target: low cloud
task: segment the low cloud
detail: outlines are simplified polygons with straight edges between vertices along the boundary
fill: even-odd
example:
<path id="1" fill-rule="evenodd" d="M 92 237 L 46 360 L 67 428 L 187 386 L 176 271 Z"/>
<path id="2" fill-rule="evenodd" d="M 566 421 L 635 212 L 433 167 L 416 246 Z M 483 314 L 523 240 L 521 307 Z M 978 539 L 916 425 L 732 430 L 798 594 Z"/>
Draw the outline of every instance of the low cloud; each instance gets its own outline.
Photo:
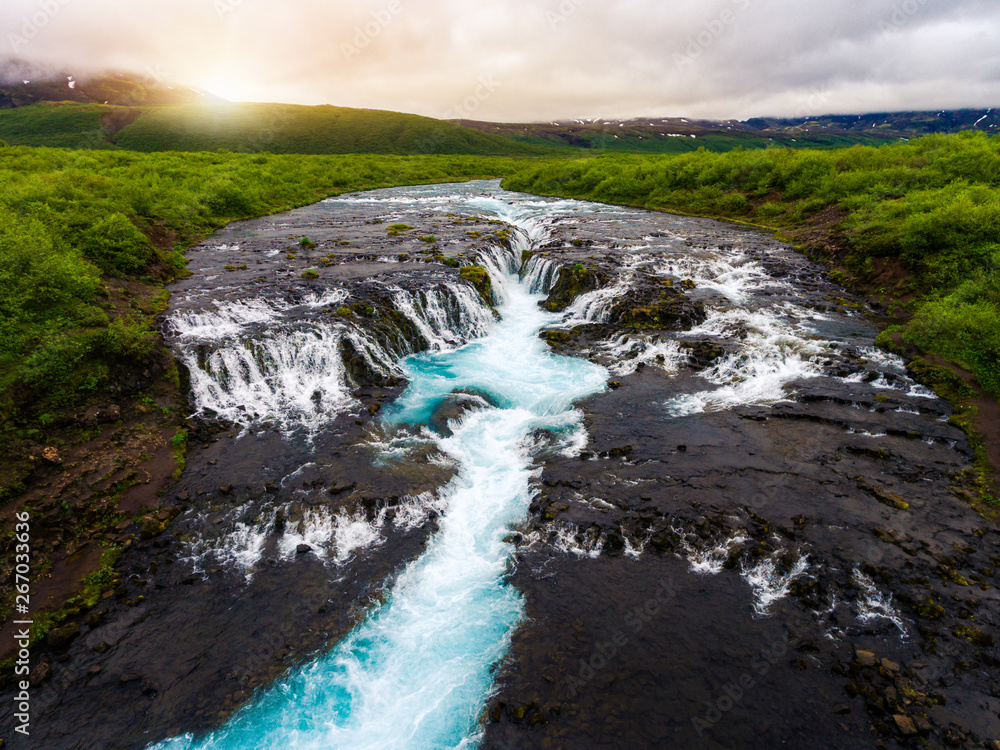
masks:
<path id="1" fill-rule="evenodd" d="M 828 0 L 822 3 L 776 0 L 495 0 L 484 7 L 454 0 L 169 0 L 5 0 L 0 11 L 0 55 L 71 72 L 112 68 L 133 70 L 202 88 L 234 100 L 278 101 L 390 109 L 445 118 L 461 103 L 475 98 L 477 119 L 525 121 L 578 117 L 685 116 L 718 118 L 1000 105 L 1000 0 Z M 482 96 L 482 80 L 495 82 L 488 96 Z"/>

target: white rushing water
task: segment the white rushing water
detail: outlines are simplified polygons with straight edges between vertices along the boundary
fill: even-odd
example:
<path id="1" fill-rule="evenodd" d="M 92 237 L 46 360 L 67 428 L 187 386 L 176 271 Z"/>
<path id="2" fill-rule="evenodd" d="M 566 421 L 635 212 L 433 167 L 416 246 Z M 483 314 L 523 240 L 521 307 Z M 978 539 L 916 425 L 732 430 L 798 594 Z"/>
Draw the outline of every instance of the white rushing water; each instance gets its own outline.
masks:
<path id="1" fill-rule="evenodd" d="M 455 461 L 460 473 L 443 492 L 440 531 L 430 540 L 426 552 L 402 573 L 386 602 L 330 653 L 297 670 L 254 699 L 226 725 L 204 737 L 187 736 L 166 741 L 158 747 L 213 750 L 277 749 L 361 749 L 475 747 L 479 733 L 478 719 L 492 688 L 492 668 L 504 655 L 513 629 L 524 615 L 521 595 L 503 581 L 511 547 L 504 539 L 512 525 L 525 516 L 531 497 L 533 434 L 542 429 L 566 436 L 582 429 L 572 402 L 604 388 L 608 372 L 584 360 L 554 355 L 536 334 L 556 317 L 539 309 L 540 297 L 518 278 L 516 256 L 492 258 L 493 287 L 502 290 L 501 321 L 490 323 L 488 335 L 462 348 L 430 352 L 405 359 L 403 366 L 411 384 L 388 415 L 390 422 L 419 424 L 427 421 L 441 402 L 455 389 L 476 389 L 498 406 L 471 411 L 452 425 L 452 436 L 439 438 L 440 448 Z M 362 519 L 314 513 L 294 527 L 285 546 L 330 537 L 337 530 L 358 539 Z M 518 244 L 527 248 L 530 236 L 541 237 L 541 226 L 504 214 L 527 227 Z M 503 205 L 489 206 L 499 214 Z M 347 543 L 335 547 L 349 552 Z"/>

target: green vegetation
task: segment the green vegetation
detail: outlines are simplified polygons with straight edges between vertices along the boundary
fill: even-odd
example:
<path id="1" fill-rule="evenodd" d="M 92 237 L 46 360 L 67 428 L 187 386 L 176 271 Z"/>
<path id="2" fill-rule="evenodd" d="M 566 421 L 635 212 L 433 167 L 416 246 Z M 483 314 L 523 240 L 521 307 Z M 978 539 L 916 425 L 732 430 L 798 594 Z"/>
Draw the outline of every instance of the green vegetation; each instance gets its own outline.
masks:
<path id="1" fill-rule="evenodd" d="M 510 156 L 553 154 L 557 149 L 525 143 L 500 135 L 485 133 L 445 121 L 402 113 L 326 106 L 305 106 L 278 104 L 191 103 L 162 106 L 121 106 L 64 102 L 46 102 L 0 111 L 0 137 L 11 144 L 95 149 L 122 149 L 144 152 L 173 151 L 205 151 L 266 152 L 286 154 L 390 154 L 409 155 L 456 154 Z"/>
<path id="2" fill-rule="evenodd" d="M 40 417 L 68 406 L 79 407 L 122 371 L 139 366 L 159 350 L 152 318 L 163 310 L 162 285 L 185 270 L 181 250 L 234 219 L 277 212 L 350 190 L 502 176 L 516 169 L 513 159 L 468 157 L 292 156 L 221 153 L 157 154 L 8 147 L 0 152 L 0 435 L 14 431 L 34 439 L 45 439 Z"/>
<path id="3" fill-rule="evenodd" d="M 493 305 L 493 296 L 491 280 L 488 272 L 484 267 L 476 265 L 469 265 L 461 268 L 460 273 L 461 278 L 465 279 L 471 282 L 483 298 L 489 305 Z"/>
<path id="4" fill-rule="evenodd" d="M 528 165 L 504 183 L 509 189 L 744 221 L 779 228 L 793 241 L 819 236 L 832 242 L 813 243 L 810 249 L 841 265 L 840 279 L 886 296 L 913 316 L 902 329 L 903 340 L 925 351 L 940 354 L 974 372 L 982 385 L 996 396 L 1000 390 L 1000 140 L 977 133 L 962 133 L 879 147 L 856 146 L 836 151 L 774 149 L 716 154 L 705 151 L 679 156 L 610 156 Z"/>

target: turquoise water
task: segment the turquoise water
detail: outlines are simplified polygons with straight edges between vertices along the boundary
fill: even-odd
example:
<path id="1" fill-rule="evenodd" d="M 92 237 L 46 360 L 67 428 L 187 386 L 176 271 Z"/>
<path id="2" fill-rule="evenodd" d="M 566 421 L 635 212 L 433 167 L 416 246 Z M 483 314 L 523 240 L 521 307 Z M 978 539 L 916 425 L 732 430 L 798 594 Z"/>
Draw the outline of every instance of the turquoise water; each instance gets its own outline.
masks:
<path id="1" fill-rule="evenodd" d="M 474 748 L 480 736 L 479 719 L 492 689 L 492 668 L 504 657 L 512 632 L 524 615 L 521 595 L 503 581 L 511 546 L 503 541 L 511 525 L 525 516 L 531 497 L 531 435 L 540 429 L 568 433 L 582 429 L 572 406 L 576 400 L 604 389 L 608 372 L 584 360 L 554 355 L 537 336 L 539 329 L 556 318 L 539 308 L 540 295 L 532 295 L 511 269 L 495 268 L 494 286 L 502 290 L 501 317 L 487 336 L 460 349 L 410 357 L 403 363 L 411 383 L 387 415 L 389 422 L 421 424 L 429 420 L 437 406 L 452 390 L 472 388 L 488 395 L 494 406 L 466 414 L 438 444 L 459 466 L 458 476 L 443 490 L 448 506 L 424 554 L 403 572 L 385 603 L 334 649 L 262 692 L 227 724 L 206 737 L 178 737 L 156 746 L 165 750 L 328 749 Z"/>

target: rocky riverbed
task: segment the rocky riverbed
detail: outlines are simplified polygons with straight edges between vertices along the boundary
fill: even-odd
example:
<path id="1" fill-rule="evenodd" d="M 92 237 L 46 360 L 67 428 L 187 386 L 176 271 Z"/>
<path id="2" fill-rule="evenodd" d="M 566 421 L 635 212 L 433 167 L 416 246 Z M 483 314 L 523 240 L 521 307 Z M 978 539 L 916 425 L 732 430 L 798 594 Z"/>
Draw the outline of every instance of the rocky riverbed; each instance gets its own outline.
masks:
<path id="1" fill-rule="evenodd" d="M 191 252 L 190 277 L 176 284 L 163 328 L 185 370 L 192 411 L 186 472 L 166 496 L 159 521 L 134 528 L 118 589 L 35 655 L 34 731 L 29 743 L 11 732 L 10 700 L 0 711 L 9 747 L 131 748 L 217 727 L 259 689 L 331 647 L 386 598 L 399 573 L 422 553 L 448 506 L 440 491 L 456 473 L 431 430 L 389 424 L 381 416 L 407 385 L 400 359 L 417 352 L 455 348 L 484 335 L 494 323 L 501 267 L 512 256 L 546 308 L 562 317 L 540 335 L 558 352 L 587 358 L 609 370 L 608 389 L 578 404 L 587 436 L 570 450 L 541 432 L 532 445 L 537 472 L 530 515 L 512 529 L 509 580 L 524 595 L 526 611 L 483 709 L 483 748 L 824 747 L 989 747 L 1000 738 L 996 584 L 1000 554 L 995 519 L 965 492 L 972 453 L 965 435 L 948 421 L 952 408 L 918 381 L 927 373 L 875 348 L 873 313 L 790 248 L 754 231 L 704 220 L 508 194 L 492 183 L 389 190 L 336 199 L 278 216 L 234 224 Z M 484 400 L 476 393 L 458 393 L 428 423 L 438 433 Z"/>

